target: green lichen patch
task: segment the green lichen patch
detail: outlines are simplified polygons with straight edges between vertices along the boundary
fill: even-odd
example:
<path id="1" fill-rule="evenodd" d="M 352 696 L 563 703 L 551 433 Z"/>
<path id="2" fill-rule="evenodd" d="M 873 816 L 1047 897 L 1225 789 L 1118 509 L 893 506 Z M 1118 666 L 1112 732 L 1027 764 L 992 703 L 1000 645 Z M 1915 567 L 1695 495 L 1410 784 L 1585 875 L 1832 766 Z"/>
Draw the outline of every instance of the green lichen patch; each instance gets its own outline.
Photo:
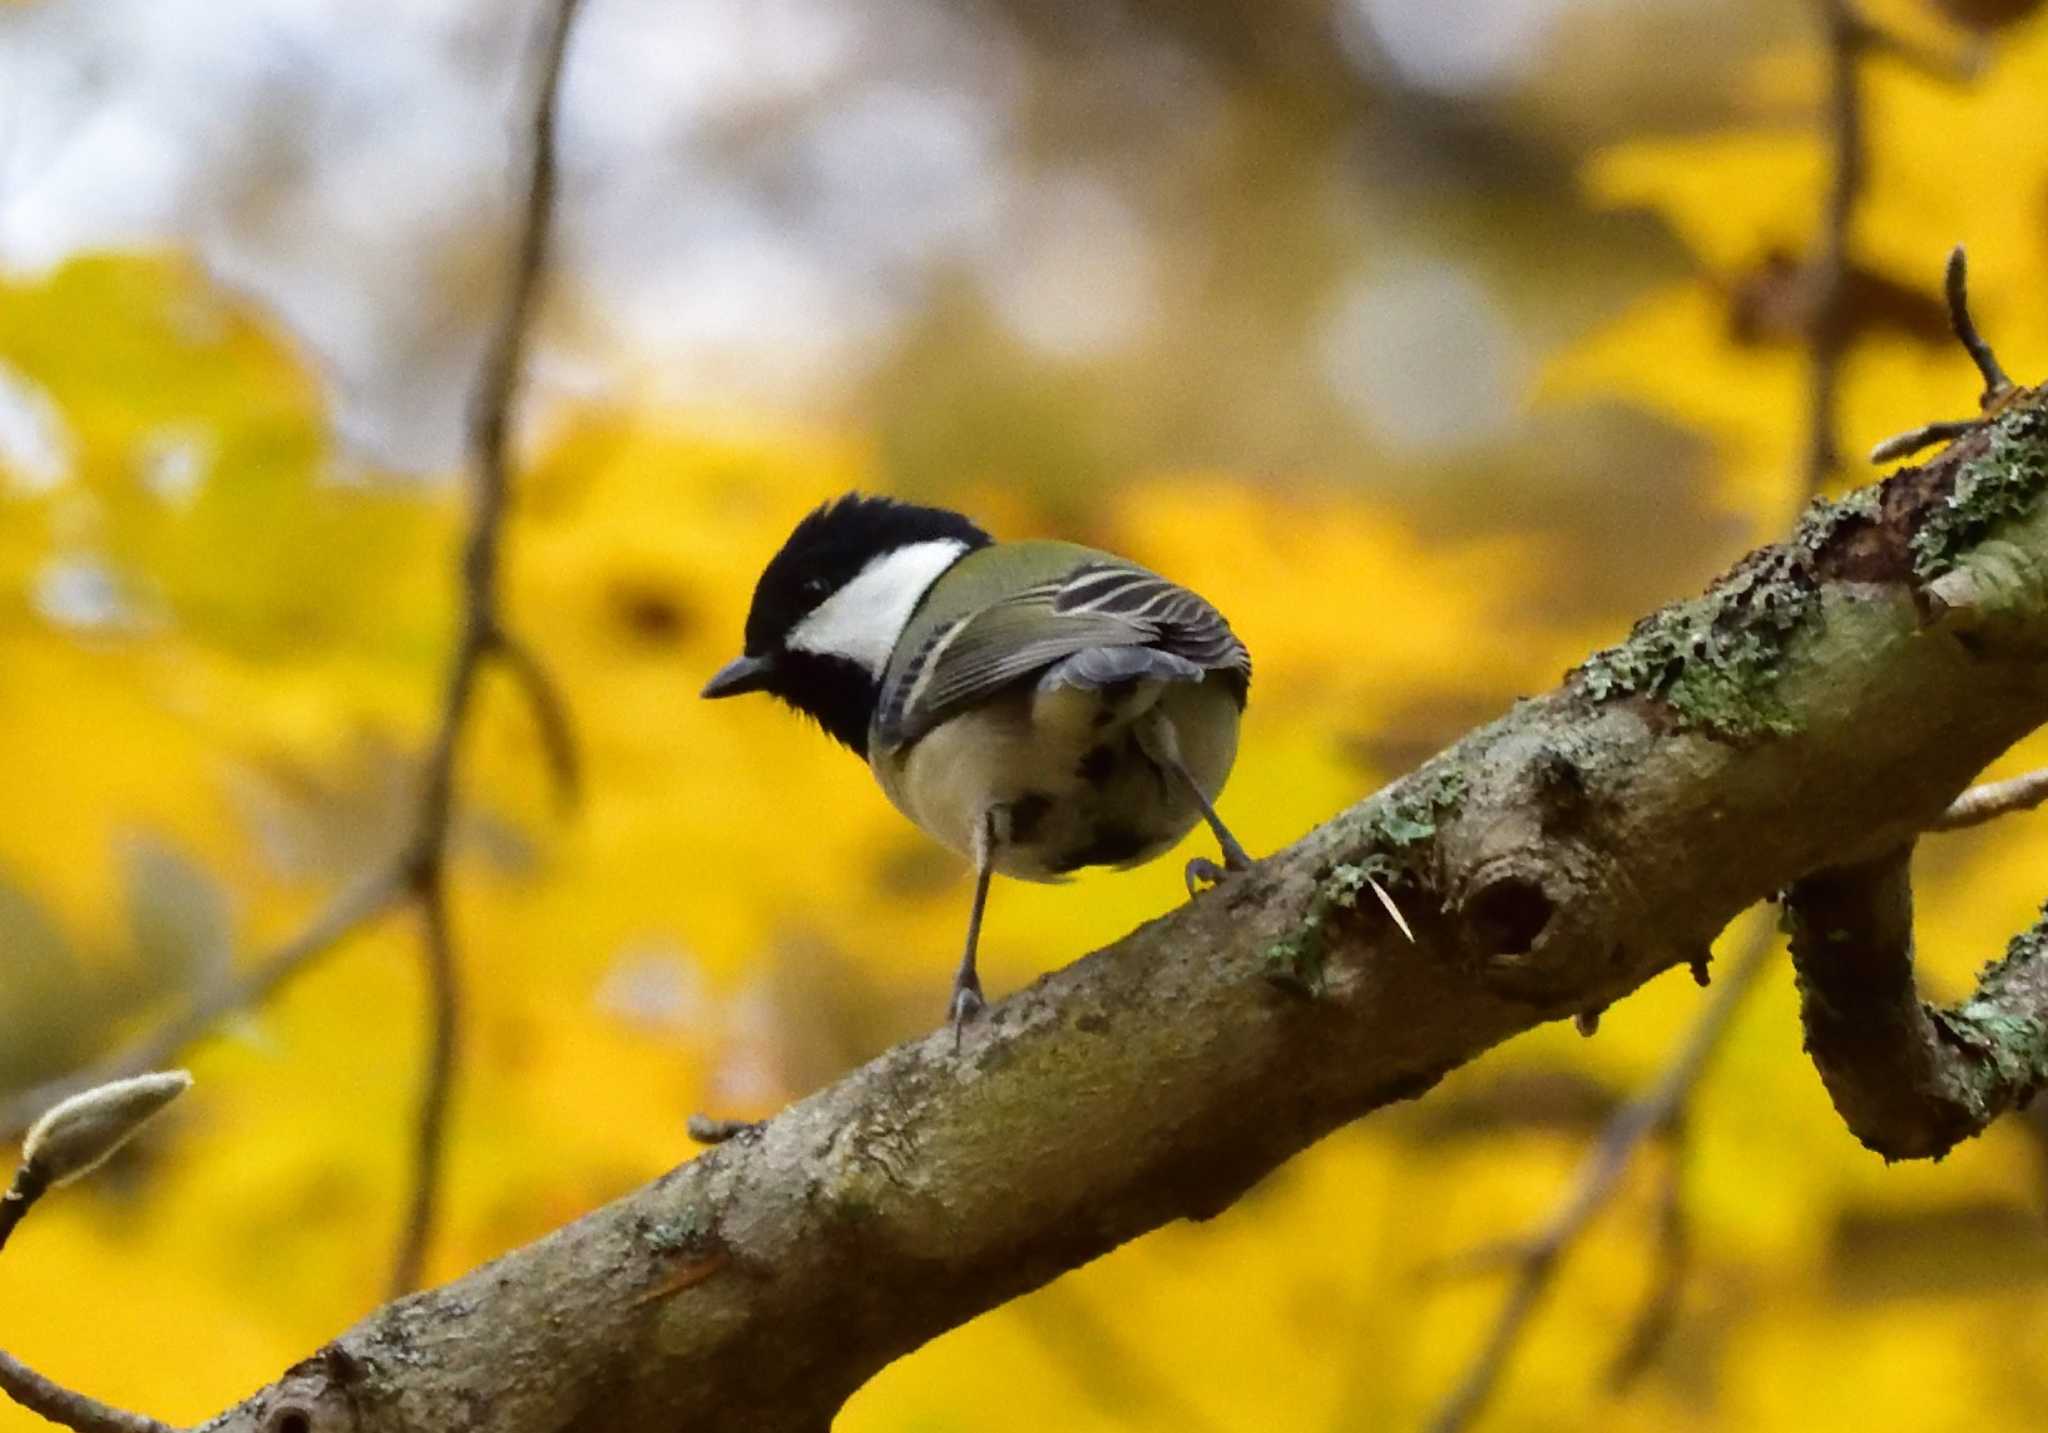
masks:
<path id="1" fill-rule="evenodd" d="M 1999 959 L 1988 964 L 1979 974 L 1972 1004 L 1999 1003 L 2014 986 L 2042 984 L 2044 969 L 2048 969 L 2048 905 L 2044 905 L 2035 922 L 2012 939 Z"/>
<path id="2" fill-rule="evenodd" d="M 1364 852 L 1359 858 L 1334 865 L 1320 880 L 1306 910 L 1293 931 L 1269 945 L 1263 953 L 1264 974 L 1276 984 L 1315 999 L 1325 990 L 1324 960 L 1331 927 L 1341 912 L 1356 910 L 1375 881 L 1385 890 L 1405 883 L 1413 873 L 1418 849 L 1435 837 L 1445 817 L 1461 803 L 1467 786 L 1463 771 L 1446 759 L 1410 775 L 1379 801 L 1373 802 L 1356 829 L 1356 846 Z"/>
<path id="3" fill-rule="evenodd" d="M 1319 884 L 1308 909 L 1293 932 L 1268 946 L 1263 955 L 1266 979 L 1310 998 L 1320 998 L 1326 987 L 1324 960 L 1330 926 L 1340 910 L 1353 910 L 1372 881 L 1390 885 L 1400 873 L 1395 863 L 1387 856 L 1375 853 L 1358 862 L 1337 864 Z"/>
<path id="4" fill-rule="evenodd" d="M 2039 920 L 2012 940 L 2003 956 L 1981 971 L 1974 996 L 1960 1006 L 1932 1013 L 1949 1035 L 1978 1054 L 1979 1088 L 1971 1093 L 1986 1102 L 2001 1094 L 2009 1101 L 2015 1094 L 2048 1085 L 2048 1024 L 2036 1010 L 2037 993 L 2044 981 L 2044 962 L 2048 962 L 2048 907 L 2044 907 Z"/>
<path id="5" fill-rule="evenodd" d="M 1948 571 L 2001 523 L 2027 515 L 2048 483 L 2048 418 L 2037 407 L 2020 407 L 2000 415 L 1986 428 L 1987 450 L 1961 465 L 1951 490 L 1923 515 L 1910 541 L 1915 574 L 1924 582 Z"/>
<path id="6" fill-rule="evenodd" d="M 1377 804 L 1364 823 L 1365 844 L 1376 850 L 1397 851 L 1432 839 L 1442 818 L 1461 802 L 1467 785 L 1462 770 L 1445 763 L 1433 770 L 1426 768 L 1400 783 L 1385 802 Z"/>
<path id="7" fill-rule="evenodd" d="M 1591 656 L 1575 673 L 1582 690 L 1597 703 L 1631 696 L 1654 699 L 1670 708 L 1682 725 L 1737 739 L 1790 732 L 1796 723 L 1776 693 L 1788 644 L 1818 616 L 1818 587 L 1804 561 L 1801 544 L 1761 552 L 1700 598 L 1670 606 L 1639 622 L 1625 642 Z M 1831 512 L 1809 521 L 1827 521 Z"/>

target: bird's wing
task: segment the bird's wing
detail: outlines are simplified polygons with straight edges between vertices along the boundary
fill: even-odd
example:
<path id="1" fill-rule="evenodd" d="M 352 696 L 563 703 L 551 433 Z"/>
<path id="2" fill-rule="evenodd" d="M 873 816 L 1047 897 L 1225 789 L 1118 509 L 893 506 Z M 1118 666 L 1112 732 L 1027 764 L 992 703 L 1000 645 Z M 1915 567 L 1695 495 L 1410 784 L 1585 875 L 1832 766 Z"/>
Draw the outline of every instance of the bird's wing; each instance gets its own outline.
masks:
<path id="1" fill-rule="evenodd" d="M 1097 686 L 1140 676 L 1195 681 L 1213 671 L 1233 680 L 1240 702 L 1250 680 L 1250 657 L 1221 614 L 1197 594 L 1137 566 L 1099 558 L 1085 562 L 1057 579 L 1033 585 L 939 627 L 884 691 L 878 719 L 881 736 L 892 744 L 914 740 L 951 715 L 975 705 L 1020 682 L 1048 675 L 1058 685 Z M 1078 661 L 1069 660 L 1099 649 L 1136 649 L 1127 657 L 1108 653 Z"/>

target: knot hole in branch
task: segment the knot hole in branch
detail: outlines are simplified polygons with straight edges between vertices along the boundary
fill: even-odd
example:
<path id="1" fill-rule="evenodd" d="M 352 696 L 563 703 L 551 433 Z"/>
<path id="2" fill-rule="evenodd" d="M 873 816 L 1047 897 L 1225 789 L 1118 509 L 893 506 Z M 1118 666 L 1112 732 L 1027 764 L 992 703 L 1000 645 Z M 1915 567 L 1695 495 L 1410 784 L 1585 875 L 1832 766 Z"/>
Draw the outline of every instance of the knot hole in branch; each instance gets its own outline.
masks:
<path id="1" fill-rule="evenodd" d="M 1555 907 L 1541 884 L 1525 874 L 1508 874 L 1477 887 L 1465 900 L 1463 914 L 1478 949 L 1488 956 L 1520 956 L 1531 951 L 1551 920 Z"/>

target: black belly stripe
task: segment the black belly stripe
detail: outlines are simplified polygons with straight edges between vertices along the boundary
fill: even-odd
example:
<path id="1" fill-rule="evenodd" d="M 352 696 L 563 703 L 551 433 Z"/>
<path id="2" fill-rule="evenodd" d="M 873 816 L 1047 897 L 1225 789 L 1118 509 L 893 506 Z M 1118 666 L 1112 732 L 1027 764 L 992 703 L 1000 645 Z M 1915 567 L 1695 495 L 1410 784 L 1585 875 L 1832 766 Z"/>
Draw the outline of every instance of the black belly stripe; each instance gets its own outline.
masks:
<path id="1" fill-rule="evenodd" d="M 1048 862 L 1048 868 L 1055 873 L 1062 874 L 1090 865 L 1116 865 L 1132 860 L 1155 843 L 1152 836 L 1120 823 L 1106 823 L 1096 828 L 1087 842 Z"/>
<path id="2" fill-rule="evenodd" d="M 1090 786 L 1099 789 L 1106 785 L 1117 770 L 1118 760 L 1116 752 L 1109 746 L 1099 744 L 1090 749 L 1082 759 L 1076 770 L 1076 775 Z"/>
<path id="3" fill-rule="evenodd" d="M 1046 816 L 1050 813 L 1054 800 L 1043 792 L 1028 792 L 1008 804 L 1008 843 L 1013 844 L 1029 844 L 1035 840 Z"/>

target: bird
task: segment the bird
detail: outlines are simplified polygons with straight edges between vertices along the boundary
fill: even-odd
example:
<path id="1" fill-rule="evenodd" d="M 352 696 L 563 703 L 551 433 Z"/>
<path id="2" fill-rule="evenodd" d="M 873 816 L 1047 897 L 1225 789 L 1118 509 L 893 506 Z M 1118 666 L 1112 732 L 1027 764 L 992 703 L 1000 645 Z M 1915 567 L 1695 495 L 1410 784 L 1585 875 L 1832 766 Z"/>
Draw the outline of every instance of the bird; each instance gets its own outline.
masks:
<path id="1" fill-rule="evenodd" d="M 1253 863 L 1214 807 L 1235 760 L 1252 667 L 1249 651 L 1216 607 L 1187 588 L 1112 553 L 1060 540 L 998 541 L 957 511 L 855 492 L 832 500 L 804 515 L 759 575 L 745 624 L 742 653 L 715 672 L 701 691 L 708 700 L 765 692 L 802 714 L 867 763 L 887 798 L 908 820 L 971 862 L 975 880 L 964 945 L 947 1008 L 955 1040 L 986 1005 L 975 961 L 993 874 L 1056 883 L 1089 866 L 1125 869 L 1156 859 L 1202 822 L 1214 833 L 1223 863 L 1196 856 L 1185 870 L 1191 896 Z"/>

